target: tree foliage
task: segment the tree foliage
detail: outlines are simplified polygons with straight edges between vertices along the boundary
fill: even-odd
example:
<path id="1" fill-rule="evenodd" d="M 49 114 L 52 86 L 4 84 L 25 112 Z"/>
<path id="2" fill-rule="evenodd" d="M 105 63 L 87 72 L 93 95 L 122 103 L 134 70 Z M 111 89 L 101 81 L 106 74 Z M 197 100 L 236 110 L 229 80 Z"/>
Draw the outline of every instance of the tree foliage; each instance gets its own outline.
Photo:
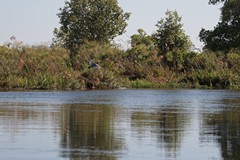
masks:
<path id="1" fill-rule="evenodd" d="M 221 14 L 220 21 L 215 27 L 213 30 L 208 30 L 202 29 L 200 32 L 199 36 L 201 41 L 205 43 L 205 48 L 210 49 L 214 51 L 228 51 L 233 48 L 240 48 L 240 0 L 210 0 L 209 3 L 214 4 L 218 2 L 224 2 L 224 4 L 222 8 L 221 9 Z"/>
<path id="2" fill-rule="evenodd" d="M 227 1 L 225 0 L 209 0 L 209 4 L 218 4 L 216 3 Z"/>
<path id="3" fill-rule="evenodd" d="M 159 49 L 160 53 L 164 56 L 165 60 L 175 62 L 176 64 L 176 61 L 180 62 L 182 58 L 183 54 L 186 54 L 192 44 L 189 38 L 190 37 L 185 34 L 185 32 L 182 27 L 184 26 L 181 22 L 182 18 L 178 15 L 177 11 L 168 11 L 165 13 L 167 18 L 159 20 L 156 26 L 158 28 L 156 32 L 153 36 L 155 37 L 156 44 Z"/>
<path id="4" fill-rule="evenodd" d="M 131 46 L 134 47 L 140 45 L 144 45 L 150 47 L 154 45 L 154 40 L 152 36 L 148 35 L 147 34 L 143 29 L 138 29 L 138 34 L 135 34 L 131 36 Z"/>
<path id="5" fill-rule="evenodd" d="M 60 42 L 66 48 L 70 50 L 71 54 L 75 54 L 79 47 L 86 42 L 91 41 L 95 41 L 99 43 L 108 43 L 112 40 L 117 36 L 122 34 L 124 32 L 127 25 L 127 20 L 129 19 L 130 13 L 124 13 L 122 9 L 119 6 L 117 0 L 71 0 L 65 2 L 64 8 L 61 8 L 58 16 L 60 19 L 60 28 L 54 30 L 55 37 L 55 41 Z"/>
<path id="6" fill-rule="evenodd" d="M 159 58 L 157 54 L 158 52 L 158 50 L 155 45 L 153 36 L 149 35 L 142 29 L 138 29 L 138 34 L 135 34 L 131 36 L 131 44 L 132 48 L 128 50 L 127 49 L 128 57 L 127 55 L 128 59 L 134 63 L 143 63 L 145 62 L 149 64 L 151 63 L 152 64 L 159 62 Z"/>

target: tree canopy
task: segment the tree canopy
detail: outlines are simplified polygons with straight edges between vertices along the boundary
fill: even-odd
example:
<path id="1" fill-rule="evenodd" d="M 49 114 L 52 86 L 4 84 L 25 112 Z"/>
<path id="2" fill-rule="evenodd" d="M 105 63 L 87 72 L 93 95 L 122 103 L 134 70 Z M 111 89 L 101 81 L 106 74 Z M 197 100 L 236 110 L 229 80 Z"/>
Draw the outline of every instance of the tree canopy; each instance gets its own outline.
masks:
<path id="1" fill-rule="evenodd" d="M 192 44 L 189 38 L 190 37 L 185 34 L 185 32 L 182 27 L 184 26 L 181 22 L 182 18 L 178 15 L 177 11 L 168 11 L 167 10 L 165 19 L 161 19 L 156 25 L 158 29 L 154 35 L 156 44 L 159 49 L 160 53 L 161 54 L 169 61 L 179 61 L 183 55 L 187 52 Z"/>
<path id="2" fill-rule="evenodd" d="M 226 0 L 209 0 L 209 4 L 215 4 L 220 2 L 224 2 Z"/>
<path id="3" fill-rule="evenodd" d="M 130 13 L 124 13 L 122 9 L 119 6 L 117 0 L 71 0 L 65 2 L 64 8 L 61 8 L 58 16 L 60 19 L 60 23 L 61 25 L 59 29 L 55 31 L 56 39 L 60 40 L 66 48 L 71 49 L 77 48 L 86 41 L 96 41 L 102 43 L 108 43 L 117 36 L 122 34 L 124 32 L 127 25 L 127 20 L 129 19 Z"/>
<path id="4" fill-rule="evenodd" d="M 73 68 L 75 68 L 76 58 L 77 53 L 80 46 L 87 42 L 91 41 L 95 41 L 99 43 L 110 43 L 116 36 L 120 35 L 125 32 L 125 29 L 127 25 L 126 21 L 130 18 L 130 13 L 125 13 L 119 5 L 117 0 L 71 0 L 65 2 L 64 8 L 61 8 L 58 16 L 60 19 L 60 28 L 54 30 L 55 37 L 55 41 L 70 50 L 70 55 L 71 61 Z"/>
<path id="5" fill-rule="evenodd" d="M 153 38 L 152 36 L 147 35 L 147 33 L 142 29 L 138 29 L 137 32 L 138 30 L 138 34 L 135 34 L 131 36 L 131 46 L 134 47 L 139 45 L 152 46 L 154 45 Z"/>
<path id="6" fill-rule="evenodd" d="M 209 3 L 211 4 L 215 4 L 219 2 L 224 2 L 223 6 L 221 9 L 221 14 L 220 21 L 215 27 L 213 30 L 208 30 L 202 29 L 200 32 L 199 36 L 201 41 L 205 43 L 205 48 L 215 51 L 227 51 L 233 48 L 240 48 L 240 0 L 210 0 Z"/>

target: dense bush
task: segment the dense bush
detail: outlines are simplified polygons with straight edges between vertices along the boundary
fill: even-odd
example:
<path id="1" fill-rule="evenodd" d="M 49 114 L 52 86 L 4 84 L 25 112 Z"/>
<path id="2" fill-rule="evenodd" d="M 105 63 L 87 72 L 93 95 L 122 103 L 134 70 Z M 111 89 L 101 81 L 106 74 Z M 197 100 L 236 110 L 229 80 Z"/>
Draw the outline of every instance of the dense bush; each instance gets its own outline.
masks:
<path id="1" fill-rule="evenodd" d="M 220 53 L 206 52 L 199 54 L 194 53 L 187 57 L 183 65 L 176 68 L 172 68 L 162 65 L 162 58 L 154 48 L 142 45 L 137 45 L 126 51 L 121 50 L 111 45 L 101 45 L 95 42 L 89 42 L 88 44 L 81 46 L 77 56 L 77 69 L 72 69 L 68 51 L 61 48 L 50 48 L 45 46 L 29 47 L 22 47 L 21 49 L 13 48 L 0 47 L 0 88 L 5 89 L 21 88 L 26 89 L 69 89 L 78 89 L 93 88 L 100 89 L 126 87 L 135 88 L 174 88 L 178 87 L 209 88 L 240 88 L 240 56 L 239 51 L 233 50 L 227 54 Z M 97 66 L 90 67 L 89 62 L 94 62 Z"/>

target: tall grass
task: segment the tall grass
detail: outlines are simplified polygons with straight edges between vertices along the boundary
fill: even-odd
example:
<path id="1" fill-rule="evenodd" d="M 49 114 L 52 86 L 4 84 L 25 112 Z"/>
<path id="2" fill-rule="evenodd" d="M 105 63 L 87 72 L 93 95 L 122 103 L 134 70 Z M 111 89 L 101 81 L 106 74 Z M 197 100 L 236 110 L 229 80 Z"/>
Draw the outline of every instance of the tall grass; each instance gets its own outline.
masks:
<path id="1" fill-rule="evenodd" d="M 178 68 L 172 68 L 162 65 L 161 60 L 156 51 L 149 50 L 144 50 L 143 55 L 139 49 L 138 52 L 132 51 L 124 51 L 110 45 L 101 45 L 95 42 L 91 42 L 80 47 L 77 57 L 77 69 L 73 70 L 71 67 L 71 62 L 68 51 L 62 48 L 50 48 L 45 46 L 13 48 L 7 48 L 0 45 L 0 89 L 12 89 L 16 88 L 31 89 L 79 89 L 94 88 L 99 89 L 124 87 L 135 88 L 211 88 L 231 88 L 240 89 L 240 56 L 239 51 L 233 50 L 227 54 L 207 52 L 201 54 L 195 55 L 190 58 Z M 89 68 L 89 60 L 99 64 L 100 68 Z"/>

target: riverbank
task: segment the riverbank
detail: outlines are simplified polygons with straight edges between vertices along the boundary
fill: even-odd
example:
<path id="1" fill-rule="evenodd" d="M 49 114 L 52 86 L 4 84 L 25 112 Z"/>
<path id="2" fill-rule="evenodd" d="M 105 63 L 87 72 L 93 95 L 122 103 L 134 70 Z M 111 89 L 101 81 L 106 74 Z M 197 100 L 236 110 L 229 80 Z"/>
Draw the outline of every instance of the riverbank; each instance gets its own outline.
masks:
<path id="1" fill-rule="evenodd" d="M 240 55 L 237 51 L 226 54 L 214 53 L 206 53 L 196 54 L 186 60 L 179 67 L 172 68 L 164 66 L 155 54 L 149 55 L 144 58 L 139 56 L 135 57 L 128 52 L 113 47 L 91 44 L 91 47 L 87 46 L 80 51 L 78 57 L 77 69 L 72 69 L 68 51 L 62 48 L 51 48 L 44 46 L 14 48 L 0 47 L 0 88 L 5 90 L 20 89 L 55 89 L 59 90 L 64 89 L 106 89 L 129 88 L 205 88 L 228 89 L 240 89 Z M 100 67 L 89 67 L 89 61 L 91 60 Z"/>

